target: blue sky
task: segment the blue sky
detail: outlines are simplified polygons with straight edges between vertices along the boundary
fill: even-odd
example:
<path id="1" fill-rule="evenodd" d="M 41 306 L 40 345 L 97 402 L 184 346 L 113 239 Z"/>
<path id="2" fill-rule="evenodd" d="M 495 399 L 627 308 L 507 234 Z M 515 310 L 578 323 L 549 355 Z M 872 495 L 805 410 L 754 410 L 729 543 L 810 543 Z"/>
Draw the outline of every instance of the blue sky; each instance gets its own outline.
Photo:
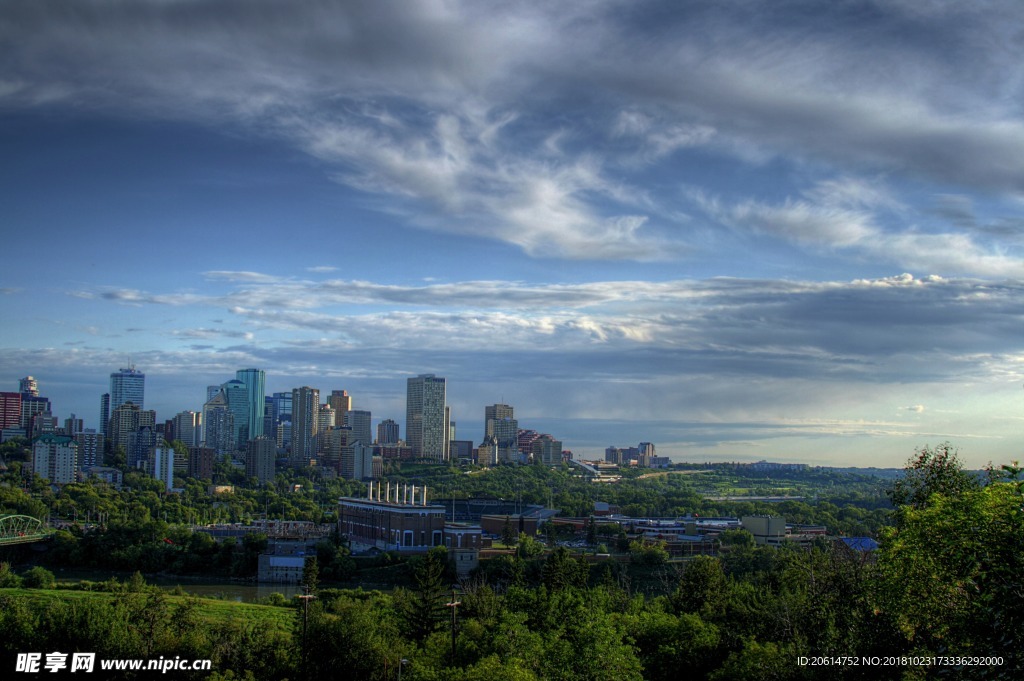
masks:
<path id="1" fill-rule="evenodd" d="M 573 3 L 156 1 L 152 2 L 44 1 L 0 6 L 0 215 L 5 263 L 0 273 L 0 382 L 15 390 L 19 377 L 33 374 L 61 417 L 74 412 L 94 426 L 109 373 L 133 361 L 147 376 L 147 403 L 162 418 L 201 406 L 206 387 L 252 365 L 266 369 L 268 392 L 305 385 L 350 391 L 356 407 L 403 421 L 405 377 L 428 372 L 444 375 L 460 437 L 480 440 L 485 403 L 513 403 L 522 426 L 550 432 L 585 457 L 648 439 L 677 460 L 784 460 L 837 465 L 901 466 L 916 447 L 950 440 L 972 466 L 1019 458 L 1024 410 L 1024 257 L 1024 138 L 1021 48 L 1024 11 L 1016 2 L 585 2 Z"/>

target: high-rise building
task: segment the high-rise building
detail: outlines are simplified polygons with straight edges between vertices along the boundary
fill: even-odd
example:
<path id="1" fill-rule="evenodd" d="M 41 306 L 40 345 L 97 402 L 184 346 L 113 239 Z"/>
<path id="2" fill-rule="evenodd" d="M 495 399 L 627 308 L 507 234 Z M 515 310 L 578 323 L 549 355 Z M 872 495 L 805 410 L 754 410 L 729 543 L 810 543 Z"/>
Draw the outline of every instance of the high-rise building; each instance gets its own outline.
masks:
<path id="1" fill-rule="evenodd" d="M 143 462 L 152 462 L 153 449 L 162 445 L 164 441 L 153 426 L 144 426 L 128 434 L 127 438 L 126 455 L 127 465 L 131 468 L 138 468 L 144 466 Z"/>
<path id="2" fill-rule="evenodd" d="M 532 446 L 532 453 L 534 464 L 555 465 L 562 463 L 562 442 L 554 439 L 551 435 L 543 434 L 533 441 Z"/>
<path id="3" fill-rule="evenodd" d="M 21 402 L 20 427 L 26 429 L 26 433 L 31 433 L 32 427 L 32 423 L 35 417 L 45 414 L 52 414 L 50 400 L 44 397 L 21 393 Z"/>
<path id="4" fill-rule="evenodd" d="M 36 397 L 39 395 L 38 388 L 38 384 L 36 380 L 33 376 L 28 376 L 19 380 L 19 392 Z"/>
<path id="5" fill-rule="evenodd" d="M 32 451 L 32 469 L 34 473 L 54 484 L 63 484 L 75 482 L 78 468 L 78 444 L 70 437 L 48 433 L 37 438 L 33 444 Z"/>
<path id="6" fill-rule="evenodd" d="M 396 444 L 399 440 L 400 432 L 398 423 L 391 419 L 384 419 L 377 425 L 377 443 L 380 445 L 391 445 Z"/>
<path id="7" fill-rule="evenodd" d="M 169 491 L 173 488 L 174 480 L 175 456 L 175 450 L 170 445 L 165 446 L 157 446 L 153 448 L 151 456 L 148 460 L 148 465 L 147 467 L 149 474 L 164 484 L 167 491 Z"/>
<path id="8" fill-rule="evenodd" d="M 188 456 L 187 475 L 190 477 L 205 480 L 212 480 L 216 452 L 213 448 L 200 446 L 198 447 L 190 447 L 188 451 Z"/>
<path id="9" fill-rule="evenodd" d="M 352 442 L 358 441 L 368 446 L 373 444 L 372 437 L 372 415 L 370 411 L 366 410 L 352 410 L 348 412 L 348 425 L 352 431 Z"/>
<path id="10" fill-rule="evenodd" d="M 439 462 L 448 460 L 448 425 L 446 417 L 446 383 L 444 378 L 429 374 L 407 379 L 406 439 L 413 451 L 414 457 L 431 459 Z"/>
<path id="11" fill-rule="evenodd" d="M 317 456 L 323 456 L 326 450 L 326 441 L 324 435 L 335 427 L 336 421 L 336 414 L 333 408 L 328 404 L 322 404 L 319 409 L 317 419 L 317 431 L 319 435 L 317 439 Z"/>
<path id="12" fill-rule="evenodd" d="M 242 381 L 236 379 L 226 382 L 221 386 L 221 390 L 225 397 L 227 405 L 233 416 L 234 448 L 238 450 L 244 449 L 249 439 L 250 425 L 250 406 L 248 389 Z"/>
<path id="13" fill-rule="evenodd" d="M 348 414 L 352 409 L 352 398 L 348 394 L 346 390 L 333 390 L 327 401 L 336 412 L 335 426 L 345 426 L 350 425 L 348 422 Z"/>
<path id="14" fill-rule="evenodd" d="M 256 477 L 261 485 L 274 481 L 277 445 L 272 439 L 266 436 L 261 436 L 252 440 L 249 444 L 246 460 L 246 475 L 251 478 Z"/>
<path id="15" fill-rule="evenodd" d="M 129 436 L 144 427 L 155 428 L 155 412 L 142 410 L 139 406 L 131 402 L 126 402 L 113 410 L 108 424 L 107 435 L 112 452 L 120 446 L 128 454 Z"/>
<path id="16" fill-rule="evenodd" d="M 234 422 L 234 416 L 228 405 L 224 391 L 221 390 L 204 405 L 202 417 L 203 446 L 212 449 L 218 454 L 222 454 L 233 451 L 236 445 Z"/>
<path id="17" fill-rule="evenodd" d="M 180 441 L 188 447 L 197 447 L 201 444 L 202 438 L 202 417 L 201 413 L 192 411 L 181 411 L 172 419 L 174 438 Z"/>
<path id="18" fill-rule="evenodd" d="M 64 419 L 64 435 L 71 437 L 73 437 L 84 430 L 84 422 L 82 418 L 77 418 L 73 412 L 68 419 Z"/>
<path id="19" fill-rule="evenodd" d="M 100 419 L 100 426 L 99 431 L 105 438 L 109 436 L 108 427 L 111 414 L 110 401 L 110 393 L 105 393 L 101 396 Z"/>
<path id="20" fill-rule="evenodd" d="M 292 390 L 292 419 L 291 458 L 294 463 L 306 463 L 316 456 L 317 448 L 316 440 L 318 432 L 320 403 L 319 398 L 319 390 L 306 386 Z"/>
<path id="21" fill-rule="evenodd" d="M 236 379 L 242 382 L 247 388 L 249 406 L 248 425 L 248 439 L 253 439 L 264 434 L 263 429 L 263 420 L 265 408 L 265 372 L 260 369 L 251 368 L 236 371 Z"/>
<path id="22" fill-rule="evenodd" d="M 94 429 L 89 428 L 81 431 L 73 436 L 78 445 L 78 450 L 79 470 L 81 471 L 94 466 L 100 466 L 103 462 L 103 436 Z"/>
<path id="23" fill-rule="evenodd" d="M 373 477 L 373 447 L 357 440 L 342 448 L 339 470 L 340 476 L 346 479 L 360 480 Z"/>
<path id="24" fill-rule="evenodd" d="M 496 435 L 493 428 L 493 422 L 499 420 L 514 418 L 514 408 L 506 404 L 496 404 L 485 406 L 485 423 L 484 436 Z"/>
<path id="25" fill-rule="evenodd" d="M 7 392 L 0 392 L 0 429 L 15 429 L 20 427 L 21 415 L 21 403 L 22 397 L 21 393 Z"/>
<path id="26" fill-rule="evenodd" d="M 281 436 L 279 432 L 280 424 L 284 421 L 290 422 L 292 417 L 292 391 L 286 392 L 277 392 L 272 394 L 271 398 L 273 406 L 272 411 L 273 434 L 280 444 Z"/>
<path id="27" fill-rule="evenodd" d="M 109 409 L 111 413 L 125 403 L 131 402 L 139 407 L 139 409 L 144 409 L 144 393 L 145 375 L 137 370 L 133 365 L 128 368 L 123 368 L 116 372 L 110 374 L 110 388 L 109 392 L 110 398 Z"/>
<path id="28" fill-rule="evenodd" d="M 206 391 L 206 399 L 204 403 L 209 401 L 214 398 L 221 389 L 221 385 L 208 385 Z"/>

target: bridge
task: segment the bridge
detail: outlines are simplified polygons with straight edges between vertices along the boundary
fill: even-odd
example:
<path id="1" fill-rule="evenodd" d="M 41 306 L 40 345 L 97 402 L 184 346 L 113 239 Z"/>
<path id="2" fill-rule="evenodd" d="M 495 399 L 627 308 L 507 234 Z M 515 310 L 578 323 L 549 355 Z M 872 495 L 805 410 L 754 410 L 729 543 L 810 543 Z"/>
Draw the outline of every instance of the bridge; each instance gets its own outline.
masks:
<path id="1" fill-rule="evenodd" d="M 47 529 L 41 521 L 33 517 L 22 515 L 0 515 L 0 546 L 34 542 L 49 539 L 53 530 Z"/>

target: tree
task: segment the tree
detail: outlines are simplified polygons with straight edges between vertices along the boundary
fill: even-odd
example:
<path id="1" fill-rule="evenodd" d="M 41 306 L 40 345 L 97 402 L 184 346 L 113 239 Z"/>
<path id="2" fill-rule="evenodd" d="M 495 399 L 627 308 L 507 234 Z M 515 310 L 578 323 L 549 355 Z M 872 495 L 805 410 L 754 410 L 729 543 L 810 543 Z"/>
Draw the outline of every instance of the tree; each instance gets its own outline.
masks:
<path id="1" fill-rule="evenodd" d="M 968 491 L 977 489 L 979 485 L 976 479 L 964 471 L 956 450 L 948 442 L 931 449 L 927 446 L 916 451 L 904 469 L 904 476 L 895 482 L 888 494 L 894 506 L 915 509 L 925 508 L 933 495 L 937 494 L 949 497 L 954 497 Z"/>
<path id="2" fill-rule="evenodd" d="M 449 594 L 444 580 L 447 568 L 447 550 L 443 547 L 434 547 L 423 557 L 416 559 L 413 569 L 413 577 L 414 587 L 411 591 L 398 593 L 398 608 L 409 636 L 417 641 L 422 641 L 444 623 L 447 610 L 445 606 Z"/>
<path id="3" fill-rule="evenodd" d="M 686 562 L 676 590 L 671 598 L 672 605 L 679 613 L 695 613 L 706 619 L 714 619 L 722 614 L 728 585 L 721 561 L 717 558 L 700 555 Z"/>
<path id="4" fill-rule="evenodd" d="M 28 570 L 23 576 L 23 583 L 25 587 L 37 589 L 54 589 L 56 582 L 54 574 L 48 570 L 40 566 L 36 566 Z"/>
<path id="5" fill-rule="evenodd" d="M 514 528 L 509 517 L 506 517 L 502 528 L 501 537 L 502 543 L 507 547 L 511 547 L 517 544 L 519 535 Z"/>
<path id="6" fill-rule="evenodd" d="M 317 556 L 309 556 L 304 562 L 302 577 L 302 583 L 308 594 L 316 594 L 319 583 L 319 565 Z"/>

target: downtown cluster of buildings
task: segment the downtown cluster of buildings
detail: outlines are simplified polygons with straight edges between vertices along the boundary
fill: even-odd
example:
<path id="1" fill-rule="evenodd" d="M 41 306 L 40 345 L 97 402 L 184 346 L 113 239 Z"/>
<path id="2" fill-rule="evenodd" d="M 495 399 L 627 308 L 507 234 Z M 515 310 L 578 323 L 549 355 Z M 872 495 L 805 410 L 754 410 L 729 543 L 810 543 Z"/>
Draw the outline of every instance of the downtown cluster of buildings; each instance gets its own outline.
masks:
<path id="1" fill-rule="evenodd" d="M 76 414 L 59 422 L 48 398 L 40 396 L 37 381 L 31 376 L 21 379 L 18 392 L 0 392 L 0 440 L 24 437 L 32 443 L 32 471 L 58 485 L 94 475 L 119 484 L 119 470 L 102 465 L 110 459 L 147 472 L 172 488 L 175 474 L 211 480 L 215 461 L 227 459 L 245 466 L 246 474 L 263 484 L 273 479 L 278 465 L 314 468 L 349 479 L 378 479 L 387 460 L 410 460 L 439 463 L 457 461 L 488 465 L 533 463 L 555 465 L 573 457 L 554 436 L 520 428 L 511 405 L 497 403 L 484 408 L 484 438 L 479 444 L 459 439 L 446 398 L 446 378 L 428 374 L 407 378 L 404 439 L 398 422 L 388 417 L 378 422 L 374 431 L 371 411 L 354 408 L 352 396 L 344 390 L 321 391 L 308 385 L 267 395 L 265 371 L 254 368 L 240 369 L 226 382 L 208 386 L 202 409 L 184 411 L 159 422 L 155 411 L 145 409 L 145 374 L 132 366 L 110 373 L 109 390 L 100 397 L 99 428 L 87 428 Z M 642 443 L 637 458 L 643 465 L 653 465 L 654 445 Z M 629 463 L 633 449 L 619 451 L 617 463 Z M 187 449 L 187 457 L 170 445 L 177 440 Z"/>

